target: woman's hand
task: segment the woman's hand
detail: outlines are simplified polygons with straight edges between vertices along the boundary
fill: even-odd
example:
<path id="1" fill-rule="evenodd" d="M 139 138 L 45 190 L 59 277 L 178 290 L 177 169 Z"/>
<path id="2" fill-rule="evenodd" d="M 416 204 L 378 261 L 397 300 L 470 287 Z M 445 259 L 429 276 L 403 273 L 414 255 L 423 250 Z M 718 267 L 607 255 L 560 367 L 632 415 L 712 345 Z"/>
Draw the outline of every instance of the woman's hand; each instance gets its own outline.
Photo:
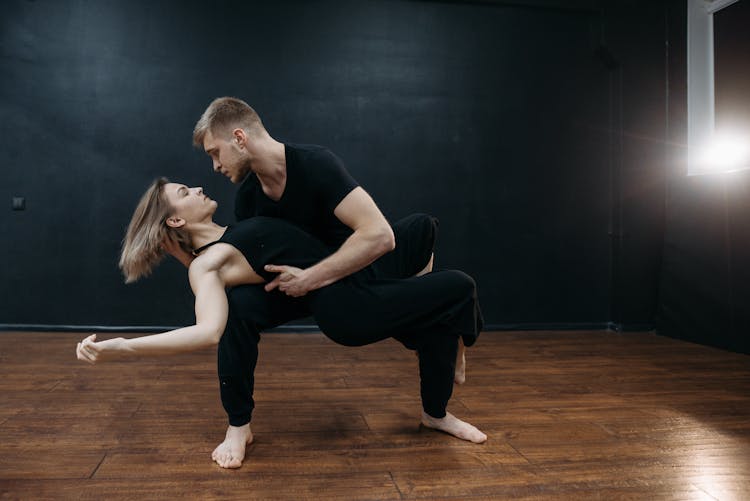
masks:
<path id="1" fill-rule="evenodd" d="M 113 360 L 127 351 L 126 346 L 126 340 L 123 338 L 115 338 L 99 342 L 96 342 L 96 334 L 92 334 L 77 344 L 76 354 L 78 359 L 89 363 L 93 365 L 99 362 Z"/>

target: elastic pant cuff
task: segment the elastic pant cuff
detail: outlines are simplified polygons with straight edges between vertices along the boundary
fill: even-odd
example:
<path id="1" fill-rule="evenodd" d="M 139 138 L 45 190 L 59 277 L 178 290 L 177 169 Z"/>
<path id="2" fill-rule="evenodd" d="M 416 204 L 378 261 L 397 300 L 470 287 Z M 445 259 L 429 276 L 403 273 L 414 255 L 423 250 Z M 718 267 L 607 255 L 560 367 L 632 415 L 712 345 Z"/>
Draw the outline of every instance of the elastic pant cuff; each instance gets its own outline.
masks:
<path id="1" fill-rule="evenodd" d="M 247 424 L 251 421 L 251 415 L 242 415 L 240 416 L 228 416 L 228 421 L 231 426 L 238 427 L 243 426 Z"/>
<path id="2" fill-rule="evenodd" d="M 423 408 L 424 412 L 431 417 L 435 418 L 436 419 L 441 419 L 445 417 L 446 417 L 447 413 L 446 413 L 445 409 L 440 410 L 438 409 L 433 409 L 429 410 L 425 408 Z"/>

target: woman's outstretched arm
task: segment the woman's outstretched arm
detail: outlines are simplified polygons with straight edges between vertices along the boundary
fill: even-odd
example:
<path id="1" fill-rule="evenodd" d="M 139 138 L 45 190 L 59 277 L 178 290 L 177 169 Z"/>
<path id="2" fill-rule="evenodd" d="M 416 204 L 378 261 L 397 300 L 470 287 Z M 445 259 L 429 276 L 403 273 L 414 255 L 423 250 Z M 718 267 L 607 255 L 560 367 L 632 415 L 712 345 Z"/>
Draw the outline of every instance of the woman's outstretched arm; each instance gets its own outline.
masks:
<path id="1" fill-rule="evenodd" d="M 195 294 L 195 304 L 196 324 L 164 333 L 127 339 L 117 338 L 96 342 L 96 335 L 89 336 L 79 343 L 76 350 L 77 358 L 92 364 L 99 362 L 132 356 L 171 355 L 210 347 L 218 344 L 226 324 L 228 313 L 228 305 L 224 283 L 217 267 L 197 259 L 190 267 L 189 275 L 191 286 Z"/>

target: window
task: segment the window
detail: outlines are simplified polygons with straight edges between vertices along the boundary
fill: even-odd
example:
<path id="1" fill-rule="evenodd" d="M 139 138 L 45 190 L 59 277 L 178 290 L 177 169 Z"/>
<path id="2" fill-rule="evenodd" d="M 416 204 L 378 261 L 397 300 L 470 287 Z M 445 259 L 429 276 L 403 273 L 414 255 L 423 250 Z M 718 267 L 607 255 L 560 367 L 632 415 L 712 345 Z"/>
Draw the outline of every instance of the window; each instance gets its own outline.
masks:
<path id="1" fill-rule="evenodd" d="M 750 90 L 744 91 L 744 95 L 737 95 L 736 88 L 750 89 L 743 81 L 750 78 L 745 66 L 750 58 L 747 31 L 750 0 L 688 0 L 688 29 L 688 175 L 734 171 L 750 168 L 750 110 L 746 114 L 743 110 L 750 102 Z M 720 75 L 720 82 L 717 86 L 717 75 Z"/>

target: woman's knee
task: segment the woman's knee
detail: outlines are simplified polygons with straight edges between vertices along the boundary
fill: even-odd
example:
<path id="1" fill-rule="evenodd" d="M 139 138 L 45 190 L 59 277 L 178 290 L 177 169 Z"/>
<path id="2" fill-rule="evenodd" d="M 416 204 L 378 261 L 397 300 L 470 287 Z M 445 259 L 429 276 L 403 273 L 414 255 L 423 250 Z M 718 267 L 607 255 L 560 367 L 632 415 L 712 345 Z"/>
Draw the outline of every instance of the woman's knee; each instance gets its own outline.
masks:
<path id="1" fill-rule="evenodd" d="M 434 236 L 437 231 L 439 224 L 439 220 L 431 215 L 424 213 L 418 213 L 410 215 L 410 224 L 418 227 L 423 233 L 430 235 L 434 240 Z"/>
<path id="2" fill-rule="evenodd" d="M 361 337 L 361 326 L 358 327 L 354 322 L 347 321 L 344 315 L 339 314 L 338 316 L 328 315 L 314 315 L 319 328 L 324 335 L 337 344 L 350 347 L 361 346 L 367 343 L 363 343 Z"/>

